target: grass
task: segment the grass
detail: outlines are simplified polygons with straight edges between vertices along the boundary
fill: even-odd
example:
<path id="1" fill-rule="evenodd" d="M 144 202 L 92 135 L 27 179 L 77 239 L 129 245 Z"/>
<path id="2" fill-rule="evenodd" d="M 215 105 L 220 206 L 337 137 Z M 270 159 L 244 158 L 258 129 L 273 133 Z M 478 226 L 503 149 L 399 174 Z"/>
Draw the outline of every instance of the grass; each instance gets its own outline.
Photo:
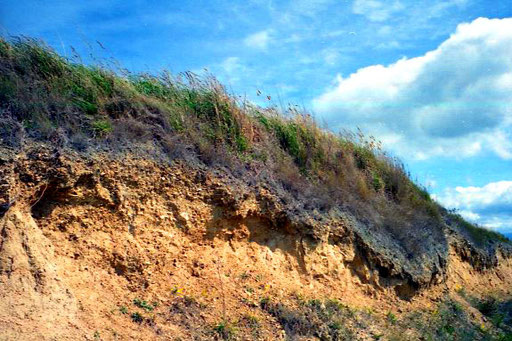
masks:
<path id="1" fill-rule="evenodd" d="M 493 241 L 497 241 L 505 243 L 509 243 L 510 241 L 508 238 L 500 233 L 472 224 L 463 219 L 460 215 L 452 211 L 447 214 L 447 218 L 450 224 L 454 224 L 459 227 L 462 231 L 466 232 L 471 239 L 479 245 L 484 245 L 488 243 Z"/>
<path id="2" fill-rule="evenodd" d="M 233 338 L 236 335 L 237 329 L 232 323 L 223 320 L 217 324 L 213 327 L 214 332 L 221 338 L 225 340 L 229 340 Z"/>
<path id="3" fill-rule="evenodd" d="M 483 299 L 473 299 L 472 302 L 473 306 L 479 310 L 482 314 L 486 316 L 493 326 L 497 328 L 501 328 L 504 332 L 502 333 L 504 338 L 508 337 L 512 337 L 512 301 L 501 301 L 496 298 L 491 296 Z"/>
<path id="4" fill-rule="evenodd" d="M 8 41 L 0 39 L 0 137 L 4 145 L 17 149 L 27 141 L 58 141 L 58 145 L 83 151 L 100 148 L 146 152 L 143 148 L 157 148 L 159 157 L 169 158 L 194 157 L 209 165 L 225 167 L 236 174 L 245 174 L 248 169 L 265 174 L 265 180 L 276 183 L 304 204 L 302 209 L 325 211 L 335 208 L 347 209 L 358 218 L 389 230 L 403 245 L 408 253 L 416 254 L 419 240 L 408 240 L 412 236 L 421 234 L 409 233 L 409 229 L 426 222 L 434 229 L 441 230 L 443 210 L 430 197 L 427 191 L 413 182 L 402 163 L 384 152 L 375 138 L 364 136 L 361 132 L 336 134 L 321 129 L 311 115 L 292 106 L 283 111 L 273 107 L 261 108 L 230 94 L 211 76 L 199 77 L 189 72 L 174 76 L 164 71 L 157 75 L 121 73 L 101 66 L 87 66 L 60 56 L 42 42 L 27 38 L 14 38 Z M 507 241 L 500 235 L 474 226 L 458 218 L 460 226 L 468 231 L 479 242 L 486 243 L 492 240 Z"/>
<path id="5" fill-rule="evenodd" d="M 258 317 L 254 315 L 249 314 L 245 314 L 243 318 L 244 321 L 252 328 L 260 328 L 260 322 Z"/>
<path id="6" fill-rule="evenodd" d="M 472 304 L 488 318 L 483 326 L 480 319 L 475 317 L 473 312 L 449 296 L 445 296 L 437 305 L 434 310 L 417 310 L 401 312 L 399 316 L 391 312 L 384 314 L 377 312 L 373 313 L 366 309 L 351 308 L 333 299 L 327 299 L 323 300 L 315 299 L 306 300 L 295 297 L 296 305 L 292 300 L 285 303 L 279 301 L 275 298 L 265 298 L 261 301 L 260 308 L 274 318 L 286 332 L 288 339 L 353 340 L 357 334 L 361 338 L 361 332 L 376 340 L 409 340 L 413 339 L 436 340 L 510 340 L 512 333 L 512 301 L 501 301 L 491 298 L 473 300 Z"/>
<path id="7" fill-rule="evenodd" d="M 327 300 L 323 301 L 316 299 L 307 301 L 307 302 L 300 300 L 298 306 L 294 307 L 289 304 L 285 304 L 273 301 L 267 297 L 260 301 L 260 308 L 265 311 L 275 318 L 285 331 L 288 337 L 292 339 L 303 337 L 314 337 L 323 340 L 348 340 L 353 339 L 354 335 L 352 330 L 346 326 L 346 321 L 353 317 L 352 311 L 335 300 Z"/>
<path id="8" fill-rule="evenodd" d="M 107 120 L 103 120 L 99 120 L 93 121 L 91 126 L 94 132 L 99 135 L 107 135 L 107 134 L 112 132 L 113 128 L 111 122 Z"/>
<path id="9" fill-rule="evenodd" d="M 154 310 L 154 309 L 156 306 L 150 304 L 144 300 L 141 300 L 137 298 L 133 300 L 133 304 L 140 308 L 141 308 L 149 312 Z"/>
<path id="10" fill-rule="evenodd" d="M 386 316 L 387 316 L 387 320 L 392 324 L 396 324 L 397 323 L 397 319 L 396 315 L 391 312 L 388 312 Z"/>

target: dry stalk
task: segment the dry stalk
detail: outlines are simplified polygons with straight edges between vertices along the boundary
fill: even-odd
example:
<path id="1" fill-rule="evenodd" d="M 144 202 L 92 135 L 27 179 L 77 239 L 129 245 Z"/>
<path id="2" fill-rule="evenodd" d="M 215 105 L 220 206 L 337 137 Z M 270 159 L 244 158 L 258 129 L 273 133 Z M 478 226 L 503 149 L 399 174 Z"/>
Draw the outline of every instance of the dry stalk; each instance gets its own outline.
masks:
<path id="1" fill-rule="evenodd" d="M 30 207 L 31 208 L 35 206 L 42 198 L 44 195 L 44 194 L 48 187 L 48 181 L 47 183 L 46 181 L 45 186 L 39 197 Z"/>

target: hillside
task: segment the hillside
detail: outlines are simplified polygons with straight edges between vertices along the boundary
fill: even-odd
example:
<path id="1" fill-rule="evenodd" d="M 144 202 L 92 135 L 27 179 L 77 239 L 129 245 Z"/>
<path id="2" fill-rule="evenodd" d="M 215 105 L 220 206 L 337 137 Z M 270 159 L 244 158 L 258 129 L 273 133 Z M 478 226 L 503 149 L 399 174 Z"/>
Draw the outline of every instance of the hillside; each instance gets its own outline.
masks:
<path id="1" fill-rule="evenodd" d="M 189 73 L 175 77 L 164 72 L 159 75 L 135 74 L 66 60 L 39 42 L 24 38 L 0 42 L 0 236 L 0 337 L 17 340 L 234 339 L 291 340 L 410 339 L 511 339 L 512 246 L 505 236 L 473 225 L 434 202 L 422 187 L 412 181 L 400 161 L 386 154 L 375 139 L 358 133 L 338 135 L 321 129 L 310 115 L 292 106 L 285 110 L 258 107 L 228 92 L 212 77 L 201 78 Z"/>

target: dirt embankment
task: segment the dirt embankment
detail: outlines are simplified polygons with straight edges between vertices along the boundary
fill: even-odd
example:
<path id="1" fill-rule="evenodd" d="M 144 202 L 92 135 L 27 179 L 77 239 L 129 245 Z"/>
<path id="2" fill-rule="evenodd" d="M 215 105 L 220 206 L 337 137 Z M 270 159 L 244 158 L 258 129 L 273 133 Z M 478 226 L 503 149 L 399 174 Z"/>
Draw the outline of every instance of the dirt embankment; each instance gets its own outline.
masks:
<path id="1" fill-rule="evenodd" d="M 263 184 L 253 186 L 222 171 L 182 162 L 163 164 L 143 159 L 125 158 L 117 160 L 100 155 L 84 157 L 72 154 L 65 156 L 42 149 L 19 155 L 4 155 L 1 165 L 3 210 L 0 224 L 0 340 L 15 340 L 140 339 L 211 339 L 225 337 L 244 339 L 282 339 L 290 336 L 276 310 L 262 309 L 270 299 L 275 302 L 287 302 L 293 299 L 335 299 L 354 309 L 369 309 L 384 316 L 392 311 L 398 314 L 431 307 L 445 295 L 463 289 L 469 294 L 479 296 L 492 292 L 506 298 L 511 296 L 512 262 L 498 249 L 490 259 L 464 245 L 453 231 L 445 234 L 445 244 L 410 258 L 396 250 L 383 233 L 374 232 L 345 213 L 301 212 L 280 197 L 279 192 Z M 380 334 L 377 325 L 352 335 L 360 340 Z M 237 321 L 236 332 L 230 331 L 226 321 Z M 482 318 L 477 311 L 474 318 Z"/>

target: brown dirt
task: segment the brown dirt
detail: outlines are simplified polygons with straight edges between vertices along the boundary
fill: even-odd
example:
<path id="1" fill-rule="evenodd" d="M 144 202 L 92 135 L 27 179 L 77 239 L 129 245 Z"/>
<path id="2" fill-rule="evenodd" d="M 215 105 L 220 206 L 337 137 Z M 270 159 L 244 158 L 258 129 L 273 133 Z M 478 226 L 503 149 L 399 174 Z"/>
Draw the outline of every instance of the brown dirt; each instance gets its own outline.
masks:
<path id="1" fill-rule="evenodd" d="M 264 187 L 251 192 L 238 191 L 239 184 L 220 173 L 180 163 L 165 165 L 146 160 L 126 159 L 119 162 L 99 155 L 90 160 L 58 157 L 50 170 L 47 163 L 28 159 L 19 161 L 10 195 L 18 199 L 0 221 L 0 340 L 167 340 L 216 339 L 214 327 L 223 320 L 236 321 L 239 339 L 284 340 L 285 334 L 277 320 L 259 308 L 260 299 L 267 296 L 283 303 L 297 296 L 308 298 L 335 298 L 353 308 L 370 309 L 384 316 L 389 310 L 399 314 L 418 309 L 430 309 L 444 294 L 464 290 L 478 297 L 492 292 L 511 297 L 512 261 L 500 258 L 497 268 L 479 272 L 452 251 L 445 281 L 419 292 L 410 300 L 400 299 L 391 285 L 380 285 L 379 274 L 367 266 L 349 238 L 326 238 L 321 243 L 313 242 L 288 226 L 279 226 L 265 214 L 264 203 L 277 203 Z M 261 326 L 256 332 L 245 321 L 255 315 Z M 144 300 L 155 308 L 139 308 L 132 302 L 137 299 Z M 130 315 L 137 311 L 143 319 L 140 323 L 134 322 Z M 356 338 L 369 339 L 369 334 L 362 332 Z"/>

